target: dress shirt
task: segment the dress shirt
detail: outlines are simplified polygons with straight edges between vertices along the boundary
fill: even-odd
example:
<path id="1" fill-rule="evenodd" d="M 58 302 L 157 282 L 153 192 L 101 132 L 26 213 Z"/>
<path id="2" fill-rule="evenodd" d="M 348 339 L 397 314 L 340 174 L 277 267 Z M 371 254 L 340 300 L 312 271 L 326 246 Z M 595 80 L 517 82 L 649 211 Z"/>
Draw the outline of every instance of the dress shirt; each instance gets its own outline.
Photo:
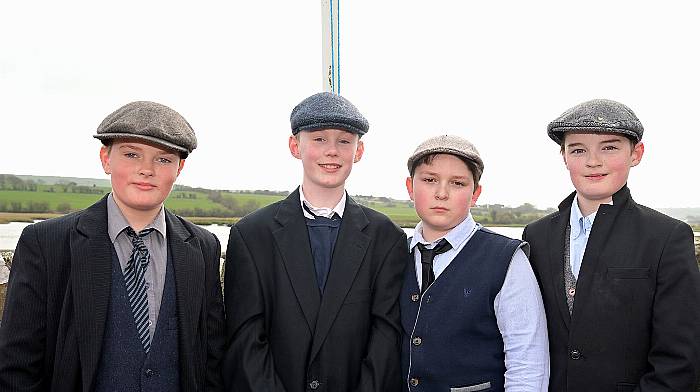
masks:
<path id="1" fill-rule="evenodd" d="M 570 262 L 573 275 L 578 279 L 578 277 L 585 251 L 586 246 L 597 212 L 596 211 L 589 215 L 584 217 L 578 205 L 578 195 L 572 204 L 570 216 L 570 235 L 569 239 L 570 243 Z M 605 204 L 612 204 L 612 202 Z"/>
<path id="2" fill-rule="evenodd" d="M 506 392 L 523 391 L 547 391 L 549 378 L 549 353 L 546 318 L 539 287 L 528 259 L 522 249 L 518 249 L 513 256 L 500 291 L 495 297 L 493 305 L 498 327 L 504 341 L 505 365 L 505 388 Z M 416 227 L 410 245 L 411 252 L 419 242 L 432 249 L 443 237 L 452 245 L 452 249 L 435 257 L 433 265 L 436 280 L 481 226 L 475 222 L 470 213 L 467 218 L 445 235 L 432 242 L 427 242 L 422 235 L 422 221 Z M 416 269 L 416 277 L 420 288 L 422 282 L 420 252 L 413 252 Z"/>
<path id="3" fill-rule="evenodd" d="M 157 323 L 164 285 L 166 270 L 167 253 L 166 224 L 163 206 L 151 223 L 144 228 L 155 228 L 153 232 L 143 238 L 144 244 L 149 249 L 150 260 L 145 274 L 146 288 L 149 312 L 149 334 L 153 337 Z M 129 224 L 110 193 L 107 199 L 108 227 L 108 233 L 116 251 L 123 273 L 126 268 L 133 249 L 133 245 L 131 239 L 124 230 Z"/>
<path id="4" fill-rule="evenodd" d="M 340 200 L 335 207 L 331 208 L 321 207 L 316 207 L 306 200 L 302 187 L 300 185 L 300 192 L 299 192 L 302 209 L 304 216 L 309 219 L 315 219 L 313 215 L 308 212 L 304 207 L 304 205 L 314 214 L 317 216 L 322 216 L 327 218 L 332 219 L 334 213 L 338 214 L 341 219 L 343 216 L 347 195 L 345 190 Z"/>

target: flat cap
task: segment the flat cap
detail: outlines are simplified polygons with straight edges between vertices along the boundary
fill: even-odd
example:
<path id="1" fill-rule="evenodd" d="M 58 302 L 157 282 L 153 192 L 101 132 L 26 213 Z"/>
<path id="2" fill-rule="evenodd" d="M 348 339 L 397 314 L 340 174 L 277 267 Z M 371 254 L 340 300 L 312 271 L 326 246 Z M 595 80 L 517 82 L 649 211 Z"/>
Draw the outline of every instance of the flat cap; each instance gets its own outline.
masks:
<path id="1" fill-rule="evenodd" d="M 188 122 L 176 111 L 162 104 L 146 101 L 136 101 L 123 106 L 106 117 L 99 126 L 94 137 L 103 141 L 114 139 L 128 138 L 139 139 L 155 143 L 177 151 L 185 158 L 197 147 L 197 141 L 194 131 Z"/>
<path id="2" fill-rule="evenodd" d="M 368 132 L 369 123 L 354 105 L 350 101 L 343 97 L 334 93 L 328 92 L 323 92 L 312 95 L 301 102 L 292 110 L 290 118 L 292 133 L 295 135 L 301 131 L 311 131 L 323 129 L 339 129 L 358 134 L 361 136 Z"/>
<path id="3" fill-rule="evenodd" d="M 623 104 L 612 100 L 602 99 L 594 99 L 577 105 L 569 109 L 549 124 L 547 128 L 548 136 L 558 144 L 562 144 L 564 132 L 595 132 L 624 134 L 637 142 L 641 140 L 644 130 L 642 124 L 631 109 Z"/>
<path id="4" fill-rule="evenodd" d="M 484 164 L 477 150 L 473 144 L 467 140 L 458 136 L 450 135 L 440 135 L 426 140 L 418 146 L 407 162 L 407 166 L 410 174 L 414 169 L 414 165 L 422 158 L 431 154 L 449 154 L 464 158 L 474 163 L 478 172 L 473 174 L 476 180 L 480 179 L 484 169 Z"/>

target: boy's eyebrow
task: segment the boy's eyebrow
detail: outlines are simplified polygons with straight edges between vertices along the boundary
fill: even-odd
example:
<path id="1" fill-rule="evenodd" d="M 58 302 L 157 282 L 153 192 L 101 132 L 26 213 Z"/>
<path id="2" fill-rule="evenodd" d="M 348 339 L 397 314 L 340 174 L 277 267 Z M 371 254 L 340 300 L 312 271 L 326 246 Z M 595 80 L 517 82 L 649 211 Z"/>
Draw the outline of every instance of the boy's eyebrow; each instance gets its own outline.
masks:
<path id="1" fill-rule="evenodd" d="M 601 141 L 600 143 L 617 143 L 622 142 L 622 139 L 618 137 L 618 138 L 609 139 Z"/>

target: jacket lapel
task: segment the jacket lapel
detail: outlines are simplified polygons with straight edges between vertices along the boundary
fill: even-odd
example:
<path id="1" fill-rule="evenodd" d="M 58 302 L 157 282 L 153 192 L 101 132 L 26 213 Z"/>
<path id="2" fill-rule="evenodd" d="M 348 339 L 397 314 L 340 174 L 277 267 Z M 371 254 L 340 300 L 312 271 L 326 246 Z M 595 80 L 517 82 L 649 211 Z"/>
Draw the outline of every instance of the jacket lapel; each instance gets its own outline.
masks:
<path id="1" fill-rule="evenodd" d="M 181 372 L 189 373 L 191 378 L 198 373 L 194 370 L 195 362 L 191 357 L 192 351 L 200 337 L 197 332 L 201 315 L 205 284 L 204 262 L 198 239 L 194 236 L 176 216 L 166 210 L 167 239 L 169 255 L 173 268 L 176 291 L 176 305 L 178 322 L 180 363 Z M 191 379 L 182 374 L 180 379 Z"/>
<path id="2" fill-rule="evenodd" d="M 592 290 L 593 280 L 598 272 L 602 251 L 610 237 L 613 225 L 620 213 L 628 205 L 629 195 L 629 189 L 625 186 L 613 196 L 613 205 L 603 204 L 599 206 L 586 246 L 577 282 L 577 286 L 572 318 L 574 323 L 580 315 L 584 314 L 585 308 L 589 302 L 589 298 L 593 295 Z"/>
<path id="3" fill-rule="evenodd" d="M 362 263 L 370 242 L 370 237 L 362 231 L 370 223 L 361 208 L 348 195 L 344 214 L 334 251 L 328 278 L 325 288 L 317 321 L 310 356 L 310 361 L 315 357 L 323 343 L 355 279 L 356 274 Z"/>
<path id="4" fill-rule="evenodd" d="M 82 212 L 76 226 L 76 230 L 71 233 L 70 245 L 71 253 L 71 279 L 77 325 L 78 341 L 78 350 L 81 357 L 83 390 L 91 390 L 100 359 L 107 314 L 111 292 L 112 245 L 108 232 L 106 196 L 98 202 Z"/>
<path id="5" fill-rule="evenodd" d="M 321 296 L 316 282 L 313 259 L 310 248 L 310 244 L 304 216 L 302 212 L 299 195 L 299 187 L 280 204 L 275 219 L 282 227 L 272 231 L 297 299 L 305 316 L 311 336 L 313 335 L 321 301 Z"/>
<path id="6" fill-rule="evenodd" d="M 549 266 L 552 272 L 549 277 L 553 278 L 552 285 L 559 310 L 561 316 L 568 329 L 570 326 L 571 318 L 566 300 L 564 280 L 565 244 L 566 238 L 565 238 L 571 210 L 571 204 L 575 196 L 575 191 L 565 199 L 559 206 L 559 213 L 553 217 L 550 225 L 547 239 L 550 245 Z"/>

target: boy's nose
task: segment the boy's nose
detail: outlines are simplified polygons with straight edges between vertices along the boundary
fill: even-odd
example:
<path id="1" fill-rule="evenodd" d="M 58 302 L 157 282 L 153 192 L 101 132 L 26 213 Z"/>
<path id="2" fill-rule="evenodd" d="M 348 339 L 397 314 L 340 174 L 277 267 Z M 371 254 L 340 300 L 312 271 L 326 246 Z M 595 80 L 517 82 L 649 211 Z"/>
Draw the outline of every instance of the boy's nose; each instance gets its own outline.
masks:
<path id="1" fill-rule="evenodd" d="M 594 167 L 599 166 L 601 165 L 601 161 L 598 156 L 595 152 L 592 152 L 587 155 L 586 164 L 589 167 Z"/>
<path id="2" fill-rule="evenodd" d="M 439 185 L 435 193 L 435 198 L 438 200 L 444 200 L 448 198 L 449 194 L 448 194 L 446 186 L 442 185 Z"/>
<path id="3" fill-rule="evenodd" d="M 153 163 L 151 162 L 144 162 L 139 169 L 139 173 L 140 175 L 149 176 L 153 176 L 154 172 L 153 167 Z"/>

